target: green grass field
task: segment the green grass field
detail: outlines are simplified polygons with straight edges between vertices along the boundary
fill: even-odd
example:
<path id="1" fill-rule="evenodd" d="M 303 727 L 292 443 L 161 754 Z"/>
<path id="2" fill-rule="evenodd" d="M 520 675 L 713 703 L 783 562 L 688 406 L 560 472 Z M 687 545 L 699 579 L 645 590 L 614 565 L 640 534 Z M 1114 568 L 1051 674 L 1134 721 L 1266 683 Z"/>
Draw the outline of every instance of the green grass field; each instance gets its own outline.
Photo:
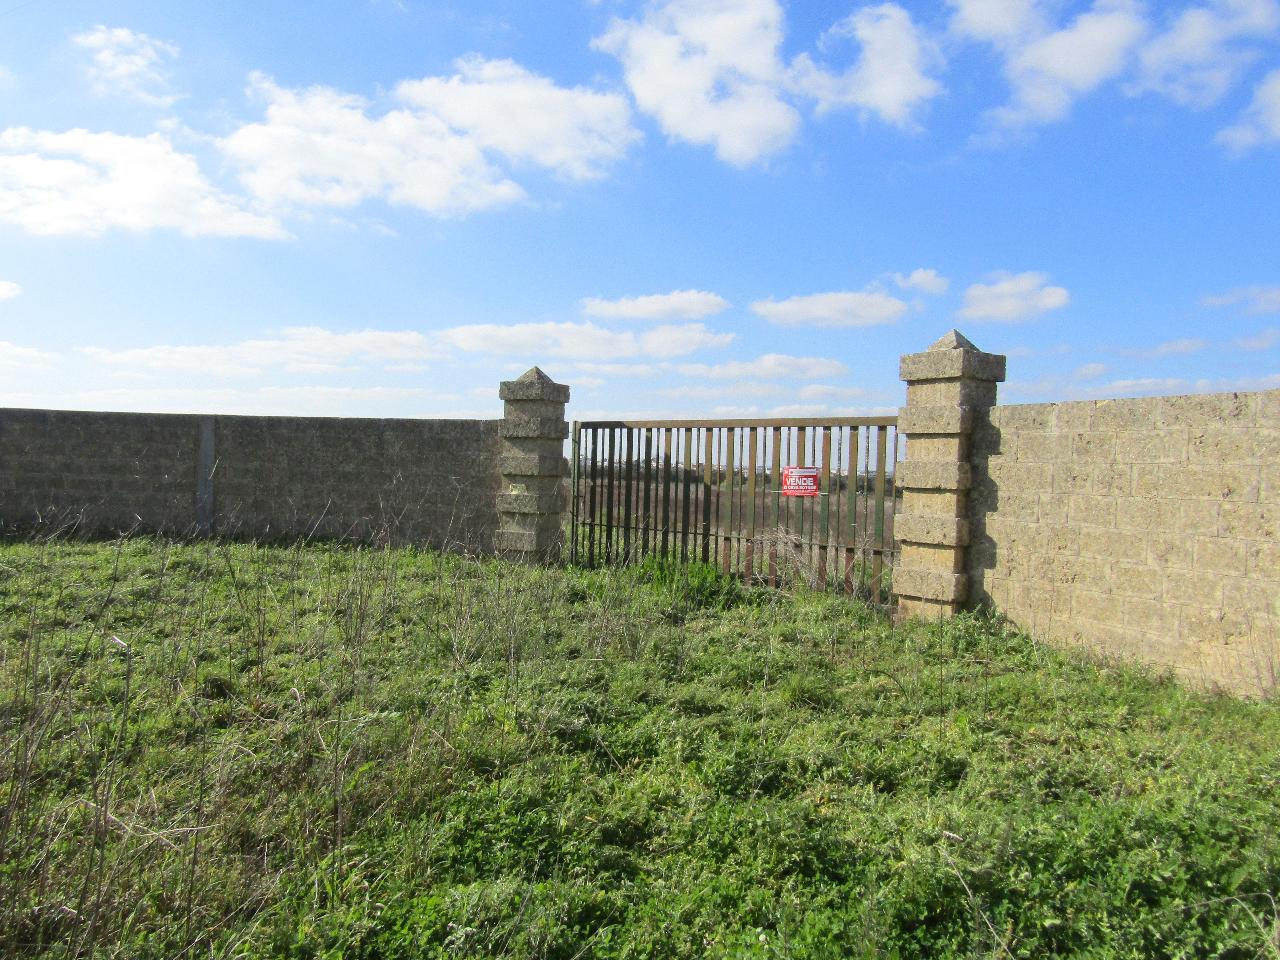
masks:
<path id="1" fill-rule="evenodd" d="M 534 569 L 404 549 L 168 543 L 144 539 L 102 544 L 6 544 L 0 554 L 0 957 L 558 957 L 1280 957 L 1280 705 L 1210 697 L 1138 672 L 1047 650 L 989 620 L 897 628 L 858 603 L 805 590 L 751 593 L 704 570 L 577 571 Z"/>

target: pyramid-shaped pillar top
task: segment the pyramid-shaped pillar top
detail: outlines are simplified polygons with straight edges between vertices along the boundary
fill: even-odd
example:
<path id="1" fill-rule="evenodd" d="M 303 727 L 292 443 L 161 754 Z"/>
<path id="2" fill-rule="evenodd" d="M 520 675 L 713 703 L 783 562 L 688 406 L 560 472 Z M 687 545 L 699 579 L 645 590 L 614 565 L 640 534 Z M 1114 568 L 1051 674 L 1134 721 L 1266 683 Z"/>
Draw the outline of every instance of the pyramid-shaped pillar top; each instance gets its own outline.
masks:
<path id="1" fill-rule="evenodd" d="M 925 352 L 903 355 L 900 361 L 900 378 L 909 383 L 915 383 L 942 380 L 967 379 L 998 382 L 1005 380 L 1006 360 L 1005 356 L 986 353 L 978 348 L 958 330 L 952 329 L 932 344 Z"/>
<path id="2" fill-rule="evenodd" d="M 970 340 L 954 328 L 937 340 L 929 347 L 929 351 L 935 351 L 953 349 L 964 349 L 982 352 Z"/>
<path id="3" fill-rule="evenodd" d="M 570 397 L 570 388 L 566 385 L 556 383 L 543 371 L 535 365 L 514 381 L 503 381 L 500 385 L 499 397 L 505 401 L 550 401 L 564 404 L 568 402 Z"/>

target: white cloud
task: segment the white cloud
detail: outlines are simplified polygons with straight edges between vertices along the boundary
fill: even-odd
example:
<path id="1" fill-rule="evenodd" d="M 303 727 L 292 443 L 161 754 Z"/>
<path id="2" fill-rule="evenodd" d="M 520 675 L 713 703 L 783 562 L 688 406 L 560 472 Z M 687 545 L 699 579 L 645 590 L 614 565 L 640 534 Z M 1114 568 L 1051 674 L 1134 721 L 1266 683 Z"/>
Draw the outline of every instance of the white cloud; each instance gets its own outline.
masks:
<path id="1" fill-rule="evenodd" d="M 893 278 L 898 288 L 918 290 L 923 293 L 933 295 L 940 295 L 948 291 L 950 280 L 940 275 L 936 269 L 917 268 L 908 275 L 894 274 Z"/>
<path id="2" fill-rule="evenodd" d="M 92 63 L 88 72 L 96 92 L 102 95 L 121 95 L 150 105 L 165 107 L 172 105 L 179 97 L 168 93 L 168 79 L 162 68 L 163 63 L 179 54 L 177 46 L 125 28 L 110 28 L 100 25 L 90 31 L 72 36 L 72 42 L 92 53 Z"/>
<path id="3" fill-rule="evenodd" d="M 653 377 L 662 372 L 659 366 L 646 363 L 603 363 L 577 362 L 572 365 L 572 369 L 590 375 L 607 378 L 622 377 Z"/>
<path id="4" fill-rule="evenodd" d="M 243 126 L 218 144 L 230 161 L 241 169 L 241 178 L 252 194 L 269 205 L 352 207 L 369 198 L 380 197 L 393 204 L 412 206 L 439 215 L 459 214 L 513 202 L 524 197 L 524 189 L 495 169 L 475 142 L 450 130 L 444 121 L 436 117 L 399 109 L 371 119 L 363 99 L 319 86 L 299 92 L 282 89 L 264 77 L 255 75 L 252 89 L 267 102 L 266 121 Z"/>
<path id="5" fill-rule="evenodd" d="M 823 42 L 845 37 L 857 41 L 861 50 L 858 60 L 844 72 L 834 72 L 802 53 L 788 67 L 778 54 L 784 38 L 783 10 L 778 0 L 669 0 L 651 5 L 640 20 L 615 19 L 592 46 L 615 56 L 622 64 L 625 80 L 640 110 L 655 118 L 668 137 L 714 148 L 719 158 L 735 166 L 747 166 L 786 148 L 802 124 L 800 115 L 788 97 L 815 100 L 818 112 L 850 107 L 900 127 L 913 129 L 918 108 L 942 90 L 927 70 L 941 59 L 934 45 L 918 30 L 907 11 L 894 2 L 862 8 L 827 31 Z"/>
<path id="6" fill-rule="evenodd" d="M 722 400 L 726 398 L 744 398 L 777 396 L 783 392 L 783 388 L 775 383 L 768 383 L 744 381 L 736 383 L 707 385 L 703 384 L 685 384 L 659 391 L 660 395 L 667 398 L 691 400 L 708 399 Z"/>
<path id="7" fill-rule="evenodd" d="M 57 355 L 49 352 L 0 341 L 0 368 L 9 368 L 18 370 L 45 369 L 53 365 L 58 359 Z"/>
<path id="8" fill-rule="evenodd" d="M 1201 301 L 1203 305 L 1213 307 L 1229 306 L 1243 304 L 1248 312 L 1254 314 L 1280 313 L 1280 286 L 1270 286 L 1256 285 L 1232 290 L 1223 294 L 1206 297 Z"/>
<path id="9" fill-rule="evenodd" d="M 0 281 L 0 301 L 3 301 L 15 298 L 22 292 L 22 287 L 14 281 Z"/>
<path id="10" fill-rule="evenodd" d="M 884 293 L 873 291 L 857 292 L 833 292 L 793 297 L 782 301 L 765 300 L 752 303 L 751 310 L 759 316 L 772 322 L 785 325 L 808 324 L 825 327 L 861 327 L 893 323 L 902 317 L 908 309 L 907 304 L 901 300 Z"/>
<path id="11" fill-rule="evenodd" d="M 1280 26 L 1280 4 L 1275 0 L 1211 0 L 1206 4 L 1185 9 L 1168 29 L 1151 39 L 1139 52 L 1139 73 L 1132 91 L 1161 93 L 1180 103 L 1196 107 L 1206 107 L 1218 101 L 1236 81 L 1244 68 L 1259 56 L 1256 49 L 1233 44 L 1243 38 L 1263 38 L 1274 34 Z"/>
<path id="12" fill-rule="evenodd" d="M 482 149 L 495 152 L 513 161 L 529 161 L 575 179 L 600 178 L 606 165 L 622 157 L 640 135 L 630 124 L 630 109 L 624 97 L 580 87 L 563 88 L 509 60 L 487 60 L 472 55 L 456 62 L 458 73 L 451 77 L 432 77 L 400 83 L 395 92 L 398 99 L 444 121 L 452 129 L 461 132 Z"/>
<path id="13" fill-rule="evenodd" d="M 436 358 L 442 354 L 439 346 L 420 333 L 412 331 L 380 331 L 374 330 L 340 333 L 314 327 L 283 328 L 279 337 L 272 339 L 252 339 L 228 345 L 160 346 L 119 350 L 91 347 L 79 351 L 102 364 L 123 371 L 161 373 L 199 373 L 221 377 L 256 377 L 271 368 L 290 373 L 328 373 L 362 362 L 390 365 Z"/>
<path id="14" fill-rule="evenodd" d="M 558 358 L 608 360 L 645 356 L 661 358 L 685 355 L 702 349 L 726 346 L 735 335 L 714 333 L 701 324 L 658 327 L 639 335 L 631 331 L 613 331 L 591 323 L 549 322 L 511 325 L 479 324 L 451 328 L 438 332 L 442 342 L 465 351 L 504 355 L 546 356 Z"/>
<path id="15" fill-rule="evenodd" d="M 865 388 L 840 386 L 823 384 L 810 384 L 801 388 L 796 395 L 801 400 L 811 401 L 820 400 L 843 400 L 861 398 L 867 396 L 868 392 Z"/>
<path id="16" fill-rule="evenodd" d="M 1015 44 L 1024 38 L 1042 31 L 1042 17 L 1035 0 L 947 0 L 954 11 L 951 23 L 952 30 L 958 34 L 1004 47 Z"/>
<path id="17" fill-rule="evenodd" d="M 194 157 L 177 151 L 167 136 L 159 133 L 136 137 L 78 129 L 60 133 L 12 127 L 0 133 L 0 221 L 12 223 L 38 234 L 72 234 L 96 236 L 112 228 L 139 231 L 161 228 L 177 230 L 189 236 L 245 236 L 276 239 L 287 235 L 277 220 L 248 209 L 240 200 L 218 190 L 204 178 Z"/>
<path id="18" fill-rule="evenodd" d="M 1092 8 L 1078 16 L 1069 26 L 1036 38 L 1013 51 L 1006 62 L 1006 71 L 1014 92 L 1013 103 L 992 113 L 1001 124 L 1012 126 L 1056 121 L 1065 117 L 1074 101 L 1118 75 L 1126 68 L 1130 55 L 1148 31 L 1141 7 L 1133 0 L 1096 0 Z"/>
<path id="19" fill-rule="evenodd" d="M 727 346 L 735 338 L 733 333 L 714 333 L 701 324 L 659 326 L 640 335 L 641 352 L 649 356 L 664 358 L 684 356 L 700 350 Z"/>
<path id="20" fill-rule="evenodd" d="M 697 290 L 683 290 L 670 293 L 621 298 L 613 300 L 597 298 L 584 298 L 581 302 L 582 311 L 585 315 L 605 319 L 646 320 L 699 319 L 720 313 L 729 306 L 728 301 L 716 294 Z"/>
<path id="21" fill-rule="evenodd" d="M 1234 341 L 1234 345 L 1240 349 L 1252 352 L 1258 352 L 1270 349 L 1280 343 L 1280 328 L 1269 328 L 1253 336 L 1240 338 Z"/>
<path id="22" fill-rule="evenodd" d="M 942 60 L 936 46 L 920 32 L 905 9 L 895 3 L 884 3 L 877 6 L 863 7 L 830 29 L 823 39 L 844 37 L 854 39 L 861 45 L 861 54 L 857 62 L 843 73 L 835 74 L 816 66 L 807 54 L 798 57 L 793 67 L 793 81 L 799 90 L 817 99 L 818 113 L 841 107 L 851 107 L 903 128 L 915 128 L 914 115 L 924 103 L 941 93 L 941 85 L 927 73 L 929 68 Z"/>
<path id="23" fill-rule="evenodd" d="M 1280 69 L 1270 71 L 1257 88 L 1250 104 L 1242 114 L 1240 122 L 1219 132 L 1215 140 L 1234 151 L 1242 153 L 1260 145 L 1280 141 Z"/>
<path id="24" fill-rule="evenodd" d="M 1164 342 L 1159 344 L 1146 353 L 1146 355 L 1157 357 L 1176 355 L 1184 355 L 1199 352 L 1205 349 L 1208 345 L 1206 341 L 1198 338 L 1185 338 Z"/>
<path id="25" fill-rule="evenodd" d="M 474 57 L 457 61 L 458 74 L 400 83 L 394 95 L 403 106 L 374 117 L 365 99 L 326 87 L 287 91 L 259 73 L 251 77 L 251 92 L 266 102 L 266 120 L 242 127 L 218 143 L 253 195 L 268 205 L 350 207 L 373 197 L 445 217 L 521 201 L 526 192 L 501 165 L 534 164 L 574 180 L 600 177 L 608 163 L 620 157 L 639 136 L 629 123 L 630 111 L 623 97 L 580 88 L 562 88 L 510 61 L 488 61 Z"/>
<path id="26" fill-rule="evenodd" d="M 1068 305 L 1070 299 L 1069 292 L 1063 287 L 1049 286 L 1047 273 L 1025 272 L 1016 275 L 1001 273 L 993 275 L 990 283 L 972 285 L 966 290 L 960 316 L 970 319 L 1016 322 Z"/>
<path id="27" fill-rule="evenodd" d="M 713 146 L 720 159 L 742 167 L 787 146 L 800 125 L 800 116 L 780 95 L 784 72 L 777 53 L 782 40 L 782 11 L 776 0 L 674 0 L 649 9 L 642 21 L 614 19 L 605 34 L 593 41 L 593 46 L 620 59 L 626 82 L 641 110 L 655 117 L 667 135 L 696 144 Z"/>
<path id="28" fill-rule="evenodd" d="M 1072 378 L 1076 380 L 1094 380 L 1099 378 L 1107 373 L 1109 368 L 1105 364 L 1095 362 L 1082 365 L 1073 372 Z"/>
<path id="29" fill-rule="evenodd" d="M 716 365 L 696 364 L 684 364 L 678 369 L 684 375 L 694 377 L 705 377 L 720 380 L 740 380 L 801 379 L 808 380 L 843 375 L 848 372 L 846 366 L 838 360 L 814 357 L 799 357 L 780 354 L 767 354 L 750 361 L 732 361 Z"/>

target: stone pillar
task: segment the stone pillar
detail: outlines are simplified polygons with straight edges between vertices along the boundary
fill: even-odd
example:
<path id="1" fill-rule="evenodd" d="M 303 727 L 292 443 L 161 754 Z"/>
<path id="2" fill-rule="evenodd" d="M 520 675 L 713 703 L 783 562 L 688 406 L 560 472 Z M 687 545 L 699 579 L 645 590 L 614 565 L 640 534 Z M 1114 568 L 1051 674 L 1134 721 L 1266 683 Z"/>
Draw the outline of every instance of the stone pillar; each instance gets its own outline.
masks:
<path id="1" fill-rule="evenodd" d="M 566 500 L 563 484 L 569 468 L 562 449 L 569 430 L 563 414 L 571 392 L 568 386 L 555 383 L 536 366 L 516 380 L 501 382 L 499 396 L 504 402 L 504 416 L 500 428 L 501 445 L 500 468 L 504 486 L 498 497 L 499 526 L 495 536 L 495 550 L 501 555 L 523 560 L 554 561 L 559 558 L 563 540 L 563 522 Z"/>
<path id="2" fill-rule="evenodd" d="M 982 352 L 954 329 L 922 353 L 903 355 L 900 362 L 900 376 L 907 384 L 907 403 L 899 414 L 898 429 L 907 438 L 906 459 L 898 467 L 898 483 L 904 491 L 901 512 L 895 519 L 895 536 L 902 546 L 893 581 L 900 617 L 942 618 L 960 611 L 966 599 L 965 549 L 968 543 L 967 494 L 970 485 L 969 440 L 975 417 L 996 404 L 996 384 L 1005 379 L 1006 357 Z"/>

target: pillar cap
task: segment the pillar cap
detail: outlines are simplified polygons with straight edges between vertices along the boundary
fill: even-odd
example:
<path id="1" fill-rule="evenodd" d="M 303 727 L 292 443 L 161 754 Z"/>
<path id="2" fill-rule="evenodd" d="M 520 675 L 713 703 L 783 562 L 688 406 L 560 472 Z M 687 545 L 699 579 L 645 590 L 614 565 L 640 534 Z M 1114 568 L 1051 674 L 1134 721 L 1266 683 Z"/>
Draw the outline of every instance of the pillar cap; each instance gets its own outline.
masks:
<path id="1" fill-rule="evenodd" d="M 900 378 L 910 383 L 944 380 L 967 379 L 995 382 L 1003 382 L 1006 374 L 1006 359 L 1003 355 L 990 354 L 982 351 L 957 330 L 953 329 L 937 340 L 925 352 L 903 355 L 900 360 Z"/>
<path id="2" fill-rule="evenodd" d="M 502 400 L 552 401 L 566 404 L 570 397 L 570 387 L 557 383 L 538 367 L 534 366 L 515 381 L 501 381 L 499 395 Z"/>

